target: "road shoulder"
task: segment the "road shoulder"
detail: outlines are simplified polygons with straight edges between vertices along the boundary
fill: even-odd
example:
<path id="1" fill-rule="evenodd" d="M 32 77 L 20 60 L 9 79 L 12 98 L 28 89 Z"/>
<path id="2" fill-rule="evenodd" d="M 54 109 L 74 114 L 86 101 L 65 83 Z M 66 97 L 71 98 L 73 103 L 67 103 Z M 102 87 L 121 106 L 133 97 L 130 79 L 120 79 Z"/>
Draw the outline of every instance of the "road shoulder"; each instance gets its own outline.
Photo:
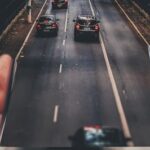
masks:
<path id="1" fill-rule="evenodd" d="M 32 23 L 30 24 L 28 24 L 26 20 L 27 16 L 27 12 L 25 11 L 17 20 L 12 26 L 6 35 L 1 39 L 0 44 L 0 55 L 3 54 L 9 54 L 13 57 L 11 58 L 15 58 L 19 50 L 32 26 L 37 16 L 43 5 L 45 1 L 39 0 L 37 1 L 33 1 L 32 6 Z"/>

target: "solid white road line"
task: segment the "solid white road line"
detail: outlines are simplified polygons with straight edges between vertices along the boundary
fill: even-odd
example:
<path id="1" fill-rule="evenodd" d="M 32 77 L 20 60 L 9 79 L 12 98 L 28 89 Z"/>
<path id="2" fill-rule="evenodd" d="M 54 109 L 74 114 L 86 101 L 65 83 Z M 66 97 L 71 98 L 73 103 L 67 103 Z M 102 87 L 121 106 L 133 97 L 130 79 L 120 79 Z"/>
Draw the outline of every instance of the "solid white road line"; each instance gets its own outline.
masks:
<path id="1" fill-rule="evenodd" d="M 150 57 L 150 45 L 148 45 L 148 49 L 149 59 Z"/>
<path id="2" fill-rule="evenodd" d="M 54 111 L 54 115 L 53 122 L 56 123 L 58 119 L 58 115 L 59 107 L 60 106 L 56 105 Z"/>
<path id="3" fill-rule="evenodd" d="M 131 139 L 131 136 L 129 128 L 125 114 L 121 101 L 121 100 L 117 87 L 114 77 L 110 64 L 106 50 L 104 43 L 104 42 L 101 35 L 98 36 L 100 36 L 100 40 L 103 53 L 105 61 L 107 67 L 108 73 L 112 87 L 114 96 L 115 98 L 115 100 L 119 114 L 120 119 L 121 123 L 125 138 L 130 139 Z M 128 146 L 132 146 L 134 145 L 132 141 L 128 141 Z"/>
<path id="4" fill-rule="evenodd" d="M 65 25 L 64 32 L 67 32 L 67 27 L 68 15 L 68 8 L 66 14 Z"/>
<path id="5" fill-rule="evenodd" d="M 3 134 L 6 123 L 7 116 L 6 116 L 4 121 L 0 135 L 0 143 L 1 145 Z"/>
<path id="6" fill-rule="evenodd" d="M 13 70 L 12 79 L 11 91 L 12 91 L 14 86 L 15 80 L 15 75 L 17 68 L 17 63 L 18 62 L 14 61 L 14 65 L 13 68 L 14 66 Z"/>
<path id="7" fill-rule="evenodd" d="M 92 15 L 95 16 L 95 13 L 92 5 L 91 0 L 89 0 L 90 7 L 92 12 Z"/>
<path id="8" fill-rule="evenodd" d="M 62 63 L 61 65 L 60 63 L 59 74 L 62 73 Z"/>
<path id="9" fill-rule="evenodd" d="M 108 73 L 110 80 L 113 92 L 114 95 L 117 108 L 117 110 L 118 110 L 121 123 L 125 138 L 130 139 L 131 139 L 131 136 L 129 128 L 125 114 L 121 101 L 121 99 L 117 88 L 117 84 L 116 84 L 112 70 L 110 64 L 107 53 L 105 45 L 101 34 L 99 34 L 100 40 L 100 45 L 102 49 L 106 65 L 108 72 Z M 91 0 L 89 0 L 90 5 L 91 9 L 93 15 L 95 15 L 94 10 L 92 5 Z M 134 146 L 134 143 L 133 142 L 129 140 L 127 143 L 128 146 Z"/>

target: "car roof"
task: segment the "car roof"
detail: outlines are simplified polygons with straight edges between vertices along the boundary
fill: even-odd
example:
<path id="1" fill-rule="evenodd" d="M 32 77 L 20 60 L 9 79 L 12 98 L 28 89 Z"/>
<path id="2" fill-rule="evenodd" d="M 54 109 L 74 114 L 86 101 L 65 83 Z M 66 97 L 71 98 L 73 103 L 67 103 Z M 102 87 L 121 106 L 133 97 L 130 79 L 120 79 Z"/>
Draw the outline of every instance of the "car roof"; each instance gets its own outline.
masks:
<path id="1" fill-rule="evenodd" d="M 91 15 L 78 15 L 77 18 L 83 20 L 95 20 L 97 18 L 95 16 Z"/>

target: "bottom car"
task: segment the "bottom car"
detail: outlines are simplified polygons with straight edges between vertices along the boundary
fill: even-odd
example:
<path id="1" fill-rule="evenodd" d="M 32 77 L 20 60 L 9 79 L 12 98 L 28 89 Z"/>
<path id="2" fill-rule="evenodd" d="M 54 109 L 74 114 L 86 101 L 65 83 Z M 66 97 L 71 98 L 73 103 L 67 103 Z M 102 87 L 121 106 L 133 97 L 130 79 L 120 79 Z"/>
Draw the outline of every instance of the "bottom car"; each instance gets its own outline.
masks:
<path id="1" fill-rule="evenodd" d="M 126 146 L 126 141 L 122 132 L 120 129 L 108 127 L 103 127 L 103 128 L 98 125 L 94 125 L 90 126 L 85 126 L 78 129 L 74 136 L 71 137 L 72 145 L 75 148 L 100 148 L 105 147 L 122 146 Z"/>

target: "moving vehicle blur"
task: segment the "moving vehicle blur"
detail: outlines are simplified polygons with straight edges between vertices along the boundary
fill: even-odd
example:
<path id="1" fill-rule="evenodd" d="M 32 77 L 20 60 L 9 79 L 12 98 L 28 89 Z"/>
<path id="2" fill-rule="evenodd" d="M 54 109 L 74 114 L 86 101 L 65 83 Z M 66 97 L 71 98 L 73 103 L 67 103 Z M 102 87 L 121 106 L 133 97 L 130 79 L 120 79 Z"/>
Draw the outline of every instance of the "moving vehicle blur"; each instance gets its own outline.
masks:
<path id="1" fill-rule="evenodd" d="M 102 127 L 98 125 L 94 125 L 90 126 L 86 126 L 82 127 L 76 131 L 75 135 L 72 137 L 71 138 L 72 142 L 72 146 L 74 147 L 81 148 L 98 148 L 105 147 L 122 146 L 126 146 L 126 141 L 123 134 L 121 130 L 117 128 L 107 127 Z"/>

